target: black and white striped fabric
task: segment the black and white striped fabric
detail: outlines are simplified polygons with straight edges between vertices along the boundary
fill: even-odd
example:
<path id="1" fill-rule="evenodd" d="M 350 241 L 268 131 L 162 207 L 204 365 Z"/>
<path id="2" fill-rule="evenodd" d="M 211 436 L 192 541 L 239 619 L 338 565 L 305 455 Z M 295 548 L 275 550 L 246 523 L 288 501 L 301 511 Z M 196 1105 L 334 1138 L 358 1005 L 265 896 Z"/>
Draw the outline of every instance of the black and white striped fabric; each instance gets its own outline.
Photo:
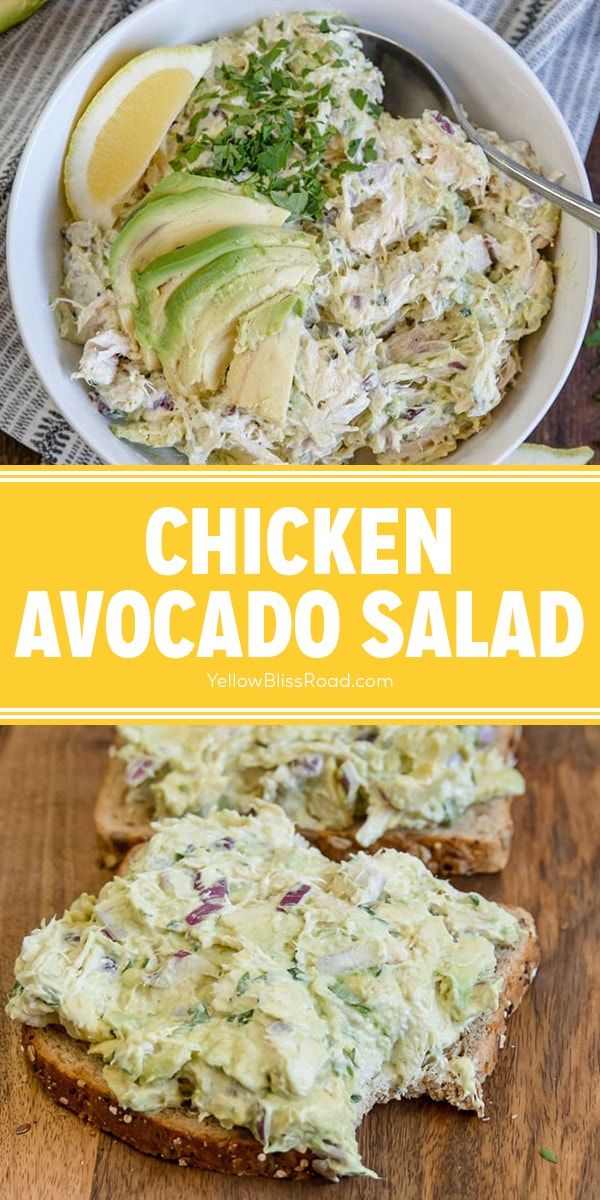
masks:
<path id="1" fill-rule="evenodd" d="M 52 0 L 22 25 L 0 35 L 0 428 L 39 453 L 45 463 L 91 463 L 98 461 L 54 407 L 38 381 L 22 345 L 12 313 L 6 276 L 5 243 L 8 197 L 23 145 L 42 107 L 73 62 L 111 26 L 141 5 L 146 0 Z M 548 89 L 566 118 L 581 151 L 586 153 L 600 109 L 600 0 L 455 0 L 459 5 L 488 24 L 520 52 Z"/>

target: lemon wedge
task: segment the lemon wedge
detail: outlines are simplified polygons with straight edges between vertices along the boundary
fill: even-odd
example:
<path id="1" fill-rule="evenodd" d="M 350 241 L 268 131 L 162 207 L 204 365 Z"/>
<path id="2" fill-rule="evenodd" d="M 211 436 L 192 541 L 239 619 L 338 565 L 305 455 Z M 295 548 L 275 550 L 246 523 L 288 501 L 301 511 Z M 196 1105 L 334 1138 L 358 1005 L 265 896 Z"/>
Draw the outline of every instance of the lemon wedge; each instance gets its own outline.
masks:
<path id="1" fill-rule="evenodd" d="M 135 57 L 113 75 L 92 100 L 80 118 L 72 134 L 65 161 L 64 178 L 67 201 L 75 218 L 90 220 L 107 229 L 114 223 L 116 207 L 143 175 L 169 127 L 187 102 L 200 78 L 204 75 L 211 61 L 211 51 L 204 46 L 182 45 L 151 50 Z"/>
<path id="2" fill-rule="evenodd" d="M 587 446 L 582 446 L 569 449 L 559 449 L 540 444 L 524 443 L 505 460 L 504 465 L 529 466 L 565 466 L 584 465 L 590 462 L 594 454 L 593 449 Z"/>

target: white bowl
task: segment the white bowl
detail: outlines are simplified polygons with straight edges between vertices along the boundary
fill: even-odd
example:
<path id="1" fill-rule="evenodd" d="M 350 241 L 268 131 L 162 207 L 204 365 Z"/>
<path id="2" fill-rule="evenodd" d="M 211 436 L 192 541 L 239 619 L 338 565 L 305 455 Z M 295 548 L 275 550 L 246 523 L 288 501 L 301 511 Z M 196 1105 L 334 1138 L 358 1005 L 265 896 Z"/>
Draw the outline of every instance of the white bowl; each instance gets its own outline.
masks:
<path id="1" fill-rule="evenodd" d="M 584 165 L 562 116 L 540 82 L 511 48 L 485 26 L 447 0 L 307 0 L 224 0 L 222 4 L 192 3 L 187 0 L 153 0 L 107 33 L 75 64 L 43 111 L 26 146 L 13 188 L 8 223 L 8 266 L 13 305 L 25 345 L 42 383 L 69 422 L 103 460 L 112 464 L 164 462 L 166 455 L 117 439 L 89 399 L 81 382 L 70 378 L 77 365 L 77 349 L 58 338 L 48 299 L 59 290 L 61 272 L 59 227 L 66 216 L 61 180 L 63 156 L 72 126 L 80 107 L 115 69 L 137 53 L 160 45 L 201 41 L 245 27 L 269 11 L 316 9 L 343 11 L 356 22 L 406 43 L 437 67 L 466 106 L 473 121 L 511 138 L 525 138 L 534 146 L 546 170 L 560 169 L 568 186 L 590 196 Z M 476 464 L 500 463 L 526 437 L 556 397 L 571 370 L 589 319 L 596 273 L 596 238 L 587 227 L 564 215 L 556 254 L 560 266 L 554 305 L 540 332 L 525 341 L 524 371 L 496 413 L 489 427 L 462 445 L 447 461 Z"/>

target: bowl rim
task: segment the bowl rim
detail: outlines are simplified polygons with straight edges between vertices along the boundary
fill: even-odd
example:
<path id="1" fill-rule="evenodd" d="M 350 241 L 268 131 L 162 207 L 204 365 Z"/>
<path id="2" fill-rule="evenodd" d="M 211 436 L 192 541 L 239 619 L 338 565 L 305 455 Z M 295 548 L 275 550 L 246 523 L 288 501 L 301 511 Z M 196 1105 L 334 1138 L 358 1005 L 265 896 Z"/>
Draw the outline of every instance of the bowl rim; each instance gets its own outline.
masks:
<path id="1" fill-rule="evenodd" d="M 29 361 L 48 396 L 62 416 L 90 450 L 106 464 L 151 466 L 133 444 L 117 438 L 107 425 L 106 432 L 112 453 L 97 446 L 87 426 L 85 404 L 81 405 L 81 413 L 67 414 L 55 387 L 36 351 L 35 338 L 22 318 L 23 307 L 19 282 L 19 258 L 15 233 L 18 217 L 20 200 L 30 167 L 37 154 L 40 135 L 73 82 L 104 49 L 110 50 L 111 43 L 120 39 L 122 32 L 152 13 L 168 6 L 172 0 L 150 0 L 119 21 L 88 47 L 58 84 L 39 113 L 24 146 L 12 186 L 7 215 L 6 249 L 7 275 L 12 309 Z M 452 0 L 433 0 L 436 6 L 447 11 L 451 19 L 462 20 L 485 34 L 501 46 L 525 73 L 559 127 L 572 156 L 581 188 L 585 198 L 594 199 L 584 161 L 563 115 L 551 95 L 526 61 L 493 29 L 471 13 L 457 6 Z M 597 238 L 592 229 L 588 227 L 587 286 L 578 331 L 560 374 L 544 403 L 527 423 L 524 432 L 509 442 L 488 465 L 501 464 L 521 444 L 549 410 L 569 377 L 581 348 L 594 303 L 598 265 Z M 449 458 L 448 465 L 476 465 L 453 463 Z M 307 11 L 303 6 L 294 11 Z"/>

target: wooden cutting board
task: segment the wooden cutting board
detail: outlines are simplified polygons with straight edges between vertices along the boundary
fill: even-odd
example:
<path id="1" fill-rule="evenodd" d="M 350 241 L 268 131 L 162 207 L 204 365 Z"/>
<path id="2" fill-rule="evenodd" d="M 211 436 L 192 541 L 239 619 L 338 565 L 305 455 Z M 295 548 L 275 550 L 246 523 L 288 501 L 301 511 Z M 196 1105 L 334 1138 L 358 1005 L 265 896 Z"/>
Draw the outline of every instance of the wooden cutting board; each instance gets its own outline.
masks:
<path id="1" fill-rule="evenodd" d="M 527 729 L 521 761 L 528 783 L 527 797 L 516 805 L 516 828 L 510 865 L 500 876 L 480 877 L 465 883 L 491 898 L 528 907 L 536 916 L 543 949 L 543 964 L 532 992 L 510 1023 L 507 1045 L 487 1089 L 487 1115 L 484 1121 L 434 1102 L 403 1102 L 376 1109 L 364 1122 L 361 1139 L 364 1160 L 381 1175 L 379 1180 L 348 1180 L 327 1193 L 342 1200 L 596 1200 L 600 1193 L 600 1023 L 599 1019 L 600 971 L 600 728 Z M 0 849 L 1 995 L 12 987 L 12 966 L 23 935 L 52 913 L 62 911 L 81 890 L 96 890 L 106 877 L 97 864 L 91 816 L 94 795 L 102 774 L 110 730 L 91 728 L 17 728 L 0 731 Z M 218 1176 L 153 1160 L 90 1128 L 52 1102 L 27 1071 L 14 1026 L 2 1016 L 0 1035 L 0 1195 L 6 1200 L 232 1200 L 316 1200 L 324 1196 L 327 1184 L 291 1184 Z M 543 1146 L 557 1153 L 557 1165 L 539 1155 Z"/>

